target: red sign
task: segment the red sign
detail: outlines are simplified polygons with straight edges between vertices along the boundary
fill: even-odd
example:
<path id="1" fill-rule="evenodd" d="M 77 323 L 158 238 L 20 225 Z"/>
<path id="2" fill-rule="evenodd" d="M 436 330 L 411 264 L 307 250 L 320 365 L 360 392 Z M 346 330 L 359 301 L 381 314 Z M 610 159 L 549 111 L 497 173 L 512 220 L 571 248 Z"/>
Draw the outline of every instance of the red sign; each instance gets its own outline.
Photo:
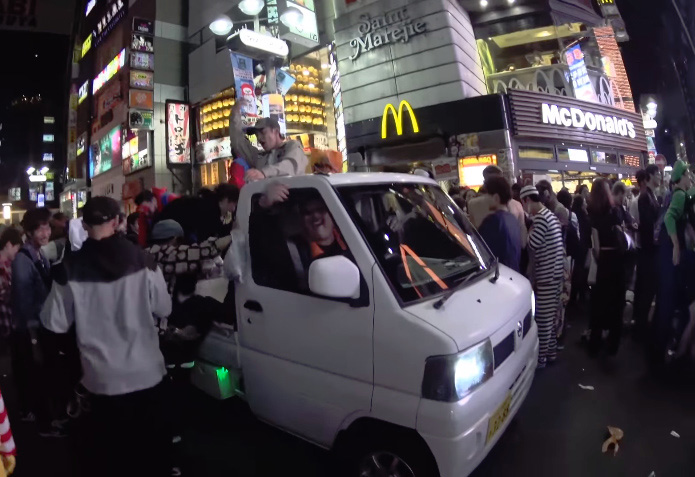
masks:
<path id="1" fill-rule="evenodd" d="M 655 164 L 663 171 L 667 164 L 667 162 L 666 157 L 662 154 L 657 154 L 655 158 Z"/>
<path id="2" fill-rule="evenodd" d="M 167 162 L 174 164 L 191 164 L 190 114 L 190 106 L 184 103 L 169 101 L 166 104 L 166 122 Z"/>

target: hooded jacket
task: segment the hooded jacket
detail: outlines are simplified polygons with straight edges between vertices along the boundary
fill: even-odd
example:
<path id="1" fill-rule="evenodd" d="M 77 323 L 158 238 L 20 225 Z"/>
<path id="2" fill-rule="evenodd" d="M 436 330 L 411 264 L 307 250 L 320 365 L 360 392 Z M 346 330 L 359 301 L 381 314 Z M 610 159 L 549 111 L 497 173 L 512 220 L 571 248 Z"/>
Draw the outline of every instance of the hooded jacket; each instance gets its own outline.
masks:
<path id="1" fill-rule="evenodd" d="M 164 361 L 160 350 L 154 317 L 166 318 L 171 312 L 171 300 L 161 271 L 153 259 L 123 236 L 115 235 L 102 240 L 87 239 L 80 250 L 66 257 L 56 270 L 54 283 L 41 315 L 42 324 L 51 331 L 64 334 L 75 323 L 83 370 L 83 385 L 93 393 L 103 395 L 119 395 L 150 388 L 158 384 L 165 373 Z"/>

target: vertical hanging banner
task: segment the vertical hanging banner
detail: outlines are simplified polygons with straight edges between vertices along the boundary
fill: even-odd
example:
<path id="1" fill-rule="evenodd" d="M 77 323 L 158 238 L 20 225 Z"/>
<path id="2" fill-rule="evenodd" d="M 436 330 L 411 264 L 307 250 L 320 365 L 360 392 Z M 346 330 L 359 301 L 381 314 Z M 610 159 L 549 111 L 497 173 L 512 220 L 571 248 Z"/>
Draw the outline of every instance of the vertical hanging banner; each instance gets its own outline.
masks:
<path id="1" fill-rule="evenodd" d="M 166 156 L 168 164 L 191 164 L 190 114 L 190 106 L 185 103 L 170 101 L 166 101 L 166 137 L 167 149 Z"/>
<path id="2" fill-rule="evenodd" d="M 595 102 L 599 102 L 587 70 L 583 52 L 580 45 L 575 45 L 567 50 L 565 54 L 576 98 L 586 101 Z"/>
<path id="3" fill-rule="evenodd" d="M 258 118 L 258 114 L 253 77 L 253 63 L 252 59 L 243 55 L 231 51 L 231 56 L 237 101 L 240 102 L 242 125 L 245 128 L 252 127 Z"/>

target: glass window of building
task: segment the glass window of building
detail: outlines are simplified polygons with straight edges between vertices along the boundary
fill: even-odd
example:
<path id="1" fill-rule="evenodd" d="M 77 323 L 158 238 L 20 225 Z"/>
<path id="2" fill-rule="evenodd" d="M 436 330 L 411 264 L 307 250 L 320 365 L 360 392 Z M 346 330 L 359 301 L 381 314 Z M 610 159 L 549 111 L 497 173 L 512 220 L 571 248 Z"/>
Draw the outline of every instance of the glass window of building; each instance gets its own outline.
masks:
<path id="1" fill-rule="evenodd" d="M 635 152 L 633 153 L 621 154 L 621 159 L 620 161 L 621 165 L 638 168 L 641 167 L 641 154 Z"/>
<path id="2" fill-rule="evenodd" d="M 618 165 L 618 156 L 615 152 L 611 152 L 591 150 L 592 163 L 599 164 Z"/>
<path id="3" fill-rule="evenodd" d="M 585 149 L 566 147 L 558 147 L 558 159 L 561 161 L 565 161 L 583 163 L 589 163 L 589 155 L 587 150 Z"/>
<path id="4" fill-rule="evenodd" d="M 555 159 L 555 155 L 553 147 L 531 146 L 519 146 L 518 151 L 520 159 L 530 159 L 551 160 L 551 161 Z"/>

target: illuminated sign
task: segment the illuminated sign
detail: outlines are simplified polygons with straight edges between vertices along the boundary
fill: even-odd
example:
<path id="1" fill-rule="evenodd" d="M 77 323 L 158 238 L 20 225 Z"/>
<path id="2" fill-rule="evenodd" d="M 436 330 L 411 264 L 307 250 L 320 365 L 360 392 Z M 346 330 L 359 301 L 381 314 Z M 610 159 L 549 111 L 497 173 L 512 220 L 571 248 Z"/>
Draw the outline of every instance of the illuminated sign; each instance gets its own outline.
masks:
<path id="1" fill-rule="evenodd" d="M 154 55 L 150 53 L 140 52 L 131 52 L 130 57 L 130 67 L 145 70 L 154 70 Z"/>
<path id="2" fill-rule="evenodd" d="M 154 89 L 154 79 L 153 72 L 132 70 L 130 72 L 130 80 L 129 82 L 131 87 L 143 89 Z"/>
<path id="3" fill-rule="evenodd" d="M 53 153 L 43 153 L 42 156 L 42 160 L 45 162 L 53 161 L 54 160 L 54 156 Z"/>
<path id="4" fill-rule="evenodd" d="M 461 184 L 470 187 L 478 187 L 483 185 L 484 181 L 483 174 L 483 170 L 490 165 L 497 165 L 497 156 L 494 154 L 486 154 L 488 155 L 469 156 L 458 159 L 459 179 Z"/>
<path id="5" fill-rule="evenodd" d="M 21 200 L 21 188 L 17 187 L 15 188 L 10 188 L 9 190 L 9 194 L 10 200 L 14 201 L 18 201 Z"/>
<path id="6" fill-rule="evenodd" d="M 412 130 L 415 134 L 419 132 L 419 126 L 416 117 L 410 104 L 406 101 L 402 100 L 399 105 L 398 111 L 391 103 L 387 104 L 383 111 L 382 120 L 382 132 L 381 136 L 384 140 L 387 136 L 389 112 L 393 117 L 395 122 L 397 135 L 400 136 L 403 134 L 403 123 L 402 125 L 404 107 L 408 111 L 412 126 Z"/>
<path id="7" fill-rule="evenodd" d="M 80 104 L 87 98 L 88 94 L 89 80 L 88 80 L 79 88 L 78 95 L 78 105 Z"/>
<path id="8" fill-rule="evenodd" d="M 133 33 L 131 41 L 131 50 L 135 51 L 150 52 L 154 52 L 154 46 L 153 37 L 148 36 L 140 34 Z"/>
<path id="9" fill-rule="evenodd" d="M 598 4 L 601 5 L 611 5 L 615 3 L 614 0 L 597 0 Z"/>
<path id="10" fill-rule="evenodd" d="M 52 134 L 44 134 L 43 137 L 43 142 L 54 142 L 54 135 Z"/>
<path id="11" fill-rule="evenodd" d="M 545 124 L 584 129 L 591 131 L 601 131 L 610 134 L 615 134 L 626 137 L 636 138 L 636 132 L 634 124 L 627 119 L 586 112 L 578 108 L 570 108 L 560 107 L 542 102 L 542 122 Z"/>
<path id="12" fill-rule="evenodd" d="M 86 148 L 86 133 L 84 133 L 77 139 L 76 152 L 76 156 L 78 156 L 84 153 Z"/>
<path id="13" fill-rule="evenodd" d="M 354 61 L 363 53 L 386 45 L 400 43 L 408 43 L 412 37 L 426 32 L 426 23 L 418 20 L 411 19 L 408 12 L 407 7 L 402 7 L 380 16 L 372 17 L 366 14 L 360 16 L 360 22 L 357 28 L 359 35 L 351 40 L 349 44 L 353 49 L 353 55 L 349 58 Z"/>
<path id="14" fill-rule="evenodd" d="M 286 57 L 289 52 L 289 48 L 286 42 L 280 39 L 270 36 L 258 33 L 249 29 L 242 29 L 229 37 L 228 44 L 231 50 L 238 53 L 256 58 L 261 58 L 268 54 L 274 55 L 280 57 Z"/>
<path id="15" fill-rule="evenodd" d="M 167 162 L 177 164 L 191 164 L 190 110 L 190 106 L 184 103 L 169 101 L 166 104 L 166 139 L 167 147 L 166 152 Z"/>
<path id="16" fill-rule="evenodd" d="M 128 123 L 130 128 L 135 129 L 152 130 L 154 121 L 153 116 L 153 111 L 149 111 L 131 110 L 128 115 Z"/>
<path id="17" fill-rule="evenodd" d="M 124 17 L 127 9 L 127 3 L 122 0 L 113 0 L 106 8 L 104 14 L 97 24 L 95 34 L 96 44 L 99 45 L 113 29 L 118 22 Z"/>
<path id="18" fill-rule="evenodd" d="M 92 90 L 93 94 L 97 92 L 107 82 L 125 65 L 126 50 L 124 48 L 97 76 L 93 81 Z"/>
<path id="19" fill-rule="evenodd" d="M 87 52 L 91 49 L 92 43 L 92 37 L 93 37 L 92 33 L 89 33 L 82 45 L 81 52 L 81 58 L 84 58 Z"/>
<path id="20" fill-rule="evenodd" d="M 38 194 L 37 199 L 37 207 L 42 208 L 40 207 L 45 207 L 45 195 L 43 194 Z"/>
<path id="21" fill-rule="evenodd" d="M 151 35 L 154 35 L 154 21 L 138 18 L 133 18 L 133 31 L 139 33 L 143 33 Z"/>
<path id="22" fill-rule="evenodd" d="M 55 122 L 55 118 L 50 116 L 45 116 L 43 119 L 44 124 L 54 124 Z"/>
<path id="23" fill-rule="evenodd" d="M 278 6 L 280 17 L 289 9 L 292 8 L 301 12 L 301 21 L 299 24 L 290 26 L 283 23 L 279 24 L 280 32 L 280 37 L 287 40 L 310 48 L 316 46 L 319 42 L 319 38 L 317 22 L 314 3 L 314 0 L 285 0 L 285 2 L 280 2 Z"/>
<path id="24" fill-rule="evenodd" d="M 93 177 L 104 172 L 121 165 L 122 156 L 121 137 L 121 127 L 117 126 L 97 142 L 92 144 L 90 148 L 89 169 L 90 177 Z"/>
<path id="25" fill-rule="evenodd" d="M 88 16 L 96 4 L 96 0 L 89 0 L 87 3 L 85 11 L 85 16 Z"/>
<path id="26" fill-rule="evenodd" d="M 46 182 L 47 178 L 46 175 L 36 174 L 38 175 L 33 175 L 29 176 L 29 181 L 32 182 Z"/>
<path id="27" fill-rule="evenodd" d="M 129 92 L 129 107 L 150 110 L 154 109 L 154 92 L 152 91 L 137 90 L 131 89 Z"/>

